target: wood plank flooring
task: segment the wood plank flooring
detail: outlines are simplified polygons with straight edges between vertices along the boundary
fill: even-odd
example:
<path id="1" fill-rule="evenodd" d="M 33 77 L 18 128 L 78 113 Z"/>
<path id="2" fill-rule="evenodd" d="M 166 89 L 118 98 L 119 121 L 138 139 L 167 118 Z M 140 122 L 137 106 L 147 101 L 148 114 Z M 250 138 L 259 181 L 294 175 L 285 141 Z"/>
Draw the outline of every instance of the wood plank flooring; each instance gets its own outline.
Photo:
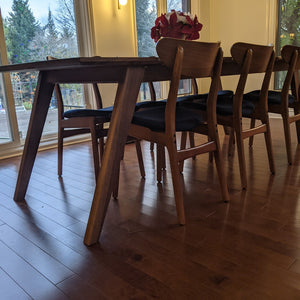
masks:
<path id="1" fill-rule="evenodd" d="M 249 187 L 246 192 L 240 189 L 237 153 L 227 158 L 226 151 L 228 140 L 224 140 L 224 154 L 231 198 L 230 203 L 226 204 L 221 201 L 220 193 L 215 166 L 209 162 L 207 154 L 185 162 L 183 178 L 187 226 L 178 226 L 170 171 L 168 165 L 162 184 L 157 184 L 155 177 L 155 153 L 150 152 L 148 143 L 142 142 L 146 174 L 146 180 L 140 178 L 134 145 L 127 145 L 124 159 L 121 164 L 119 197 L 117 201 L 111 200 L 99 244 L 89 248 L 82 244 L 95 184 L 91 157 L 90 145 L 86 143 L 65 147 L 62 179 L 57 177 L 57 157 L 56 150 L 40 152 L 37 157 L 24 204 L 16 204 L 12 199 L 16 182 L 20 158 L 7 159 L 0 162 L 0 299 L 153 299 L 300 299 L 300 149 L 293 129 L 294 165 L 288 166 L 286 156 L 281 119 L 273 119 L 271 125 L 276 167 L 276 175 L 270 175 L 263 136 L 255 137 L 253 149 L 249 149 L 245 141 Z"/>

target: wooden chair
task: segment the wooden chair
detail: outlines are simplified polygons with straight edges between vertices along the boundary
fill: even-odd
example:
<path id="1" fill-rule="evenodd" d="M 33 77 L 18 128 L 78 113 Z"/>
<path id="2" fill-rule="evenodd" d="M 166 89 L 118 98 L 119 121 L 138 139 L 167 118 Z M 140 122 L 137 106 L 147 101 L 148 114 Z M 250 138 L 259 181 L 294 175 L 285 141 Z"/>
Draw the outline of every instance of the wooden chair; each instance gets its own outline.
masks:
<path id="1" fill-rule="evenodd" d="M 162 38 L 157 45 L 157 52 L 160 59 L 172 72 L 172 77 L 167 102 L 165 106 L 161 106 L 135 112 L 132 120 L 132 124 L 129 131 L 129 135 L 140 139 L 144 139 L 167 148 L 169 155 L 178 220 L 180 224 L 185 224 L 185 217 L 183 201 L 183 190 L 179 167 L 181 161 L 199 154 L 210 152 L 214 152 L 223 199 L 228 202 L 229 197 L 226 178 L 224 172 L 220 149 L 216 120 L 216 112 L 215 108 L 223 56 L 219 43 L 205 43 L 180 40 L 168 38 Z M 193 78 L 200 77 L 211 77 L 212 79 L 208 100 L 208 107 L 209 121 L 205 122 L 199 113 L 176 105 L 178 88 L 181 76 L 185 76 Z M 190 148 L 182 150 L 177 150 L 176 131 L 190 131 L 207 135 L 209 136 L 209 142 Z"/>
<path id="2" fill-rule="evenodd" d="M 230 128 L 234 131 L 235 135 L 238 153 L 241 183 L 243 189 L 247 189 L 246 161 L 244 151 L 244 139 L 253 136 L 257 134 L 264 133 L 270 169 L 271 173 L 275 173 L 275 169 L 273 155 L 267 105 L 267 99 L 268 89 L 273 68 L 275 57 L 274 51 L 272 46 L 266 46 L 244 43 L 237 43 L 232 46 L 231 51 L 232 58 L 237 64 L 239 69 L 240 75 L 235 94 L 231 95 L 227 92 L 218 96 L 217 105 L 217 123 Z M 258 100 L 254 102 L 246 100 L 244 96 L 245 87 L 249 73 L 265 73 L 261 84 L 260 95 Z M 185 103 L 185 106 L 188 107 L 205 111 L 207 110 L 207 104 L 206 100 L 200 99 L 196 99 L 191 103 Z M 244 129 L 242 119 L 249 118 L 261 121 L 259 126 L 248 129 Z"/>
<path id="3" fill-rule="evenodd" d="M 268 91 L 268 111 L 272 113 L 280 114 L 282 118 L 283 123 L 288 164 L 293 164 L 292 154 L 290 125 L 295 122 L 296 126 L 298 143 L 300 143 L 300 114 L 299 91 L 299 79 L 300 57 L 300 47 L 289 45 L 285 45 L 281 51 L 281 55 L 284 62 L 288 64 L 288 70 L 281 91 Z M 260 91 L 256 90 L 245 95 L 246 98 L 252 101 L 257 101 Z M 289 109 L 293 108 L 294 114 L 290 116 Z M 252 137 L 249 142 L 251 147 L 253 143 L 253 138 Z M 255 120 L 253 119 L 251 123 L 252 128 L 255 124 Z"/>
<path id="4" fill-rule="evenodd" d="M 104 150 L 104 139 L 107 135 L 108 131 L 103 125 L 110 121 L 111 113 L 112 115 L 113 106 L 103 108 L 101 95 L 97 83 L 92 83 L 96 102 L 97 109 L 72 109 L 65 111 L 61 89 L 58 83 L 55 86 L 55 93 L 57 101 L 58 115 L 58 175 L 62 176 L 63 156 L 63 142 L 64 138 L 82 134 L 91 133 L 91 138 L 94 166 L 95 178 L 97 178 Z M 137 154 L 141 175 L 144 179 L 145 174 L 141 148 L 139 141 L 135 140 Z M 117 198 L 118 190 L 119 174 L 115 174 L 115 182 L 113 194 L 113 198 Z M 51 60 L 55 58 L 48 56 L 47 59 Z"/>

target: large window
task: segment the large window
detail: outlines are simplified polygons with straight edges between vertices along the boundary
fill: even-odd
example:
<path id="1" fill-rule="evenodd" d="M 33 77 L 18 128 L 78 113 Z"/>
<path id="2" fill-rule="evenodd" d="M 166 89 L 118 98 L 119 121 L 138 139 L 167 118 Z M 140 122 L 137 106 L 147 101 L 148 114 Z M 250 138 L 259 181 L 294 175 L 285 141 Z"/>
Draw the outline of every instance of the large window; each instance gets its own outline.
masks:
<path id="1" fill-rule="evenodd" d="M 151 38 L 150 33 L 151 29 L 154 25 L 156 17 L 159 15 L 166 12 L 159 10 L 158 2 L 164 2 L 163 6 L 167 8 L 167 12 L 173 9 L 177 11 L 190 12 L 190 0 L 164 0 L 160 1 L 154 0 L 135 0 L 136 12 L 137 35 L 138 55 L 141 56 L 156 56 L 155 43 Z M 179 94 L 187 94 L 191 92 L 191 85 L 190 80 L 181 80 L 179 88 Z M 143 83 L 141 89 L 141 100 L 146 100 L 150 99 L 150 92 L 146 83 Z M 156 92 L 156 96 L 158 99 L 164 97 L 160 83 L 154 83 L 155 90 Z"/>
<path id="2" fill-rule="evenodd" d="M 35 61 L 45 60 L 47 56 L 52 56 L 58 58 L 62 58 L 78 56 L 77 34 L 73 0 L 0 0 L 0 5 L 3 21 L 8 63 L 21 63 Z M 33 99 L 37 82 L 37 73 L 29 72 L 16 72 L 11 74 L 11 81 L 19 135 L 21 140 L 25 138 L 32 106 Z M 70 85 L 64 85 L 62 90 L 65 103 L 68 107 L 85 107 L 82 89 L 81 85 Z M 43 136 L 49 135 L 57 132 L 57 108 L 56 99 L 52 98 L 51 104 L 45 125 Z M 0 120 L 2 124 L 5 120 L 7 105 L 0 87 L 0 105 L 1 109 Z"/>
<path id="3" fill-rule="evenodd" d="M 276 48 L 277 54 L 280 55 L 280 50 L 285 44 L 300 46 L 300 0 L 278 0 L 278 27 Z M 284 80 L 285 76 L 284 72 L 277 72 L 275 76 L 275 88 L 281 88 Z"/>

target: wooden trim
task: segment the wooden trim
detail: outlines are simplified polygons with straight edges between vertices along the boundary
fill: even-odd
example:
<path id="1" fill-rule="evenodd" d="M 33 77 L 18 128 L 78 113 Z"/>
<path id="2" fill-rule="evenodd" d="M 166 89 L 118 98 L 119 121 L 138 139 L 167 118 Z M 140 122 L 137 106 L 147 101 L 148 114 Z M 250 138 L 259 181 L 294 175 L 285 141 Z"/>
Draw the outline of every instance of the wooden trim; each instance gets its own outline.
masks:
<path id="1" fill-rule="evenodd" d="M 7 116 L 8 116 L 11 135 L 12 141 L 6 144 L 0 145 L 0 150 L 20 146 L 20 139 L 16 114 L 15 110 L 15 106 L 11 81 L 10 74 L 6 74 L 2 74 L 3 78 L 4 88 L 3 93 L 5 93 L 6 101 L 8 108 L 8 112 Z M 6 48 L 4 32 L 1 13 L 0 9 L 0 67 L 2 64 L 7 65 L 8 63 L 7 52 Z"/>

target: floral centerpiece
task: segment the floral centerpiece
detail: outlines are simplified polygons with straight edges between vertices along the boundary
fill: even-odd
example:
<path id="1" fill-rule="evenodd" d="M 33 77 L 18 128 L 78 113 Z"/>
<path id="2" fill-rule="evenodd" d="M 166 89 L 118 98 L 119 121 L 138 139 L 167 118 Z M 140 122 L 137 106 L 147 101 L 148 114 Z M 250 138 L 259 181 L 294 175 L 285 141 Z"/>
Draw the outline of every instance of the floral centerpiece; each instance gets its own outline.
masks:
<path id="1" fill-rule="evenodd" d="M 203 25 L 199 23 L 196 15 L 186 14 L 182 12 L 173 10 L 171 12 L 163 14 L 155 20 L 155 26 L 151 30 L 151 39 L 152 37 L 156 43 L 161 37 L 170 37 L 174 38 L 190 40 L 194 40 L 199 38 L 199 32 L 202 29 Z"/>

